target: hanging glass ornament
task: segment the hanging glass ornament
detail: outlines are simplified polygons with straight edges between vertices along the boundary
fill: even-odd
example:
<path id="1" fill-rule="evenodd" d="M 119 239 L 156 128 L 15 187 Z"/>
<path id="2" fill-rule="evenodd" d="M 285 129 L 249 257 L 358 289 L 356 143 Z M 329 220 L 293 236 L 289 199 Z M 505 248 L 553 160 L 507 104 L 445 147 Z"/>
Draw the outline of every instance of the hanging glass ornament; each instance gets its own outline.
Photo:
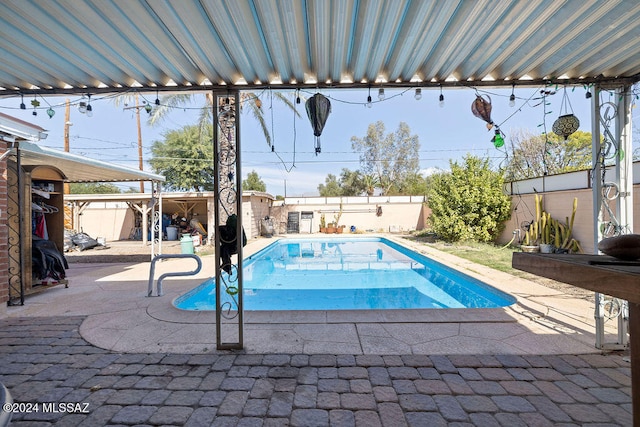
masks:
<path id="1" fill-rule="evenodd" d="M 471 109 L 474 116 L 478 117 L 486 122 L 487 129 L 491 130 L 494 124 L 491 118 L 491 112 L 492 108 L 490 96 L 486 95 L 476 95 L 476 98 L 472 104 Z"/>
<path id="2" fill-rule="evenodd" d="M 578 118 L 573 113 L 565 86 L 560 111 L 561 115 L 556 120 L 553 124 L 552 128 L 553 132 L 559 136 L 563 137 L 565 142 L 571 134 L 578 130 L 580 123 Z M 569 113 L 570 108 L 571 112 Z"/>
<path id="3" fill-rule="evenodd" d="M 48 116 L 51 118 L 55 115 L 55 110 L 53 108 L 49 107 L 46 111 Z"/>
<path id="4" fill-rule="evenodd" d="M 491 141 L 494 145 L 495 148 L 499 148 L 503 146 L 504 146 L 504 137 L 502 133 L 498 127 L 496 127 L 495 134 Z"/>
<path id="5" fill-rule="evenodd" d="M 314 132 L 315 140 L 314 146 L 316 155 L 321 152 L 320 138 L 327 119 L 331 111 L 331 105 L 329 99 L 319 93 L 317 93 L 307 100 L 305 104 L 306 111 Z"/>

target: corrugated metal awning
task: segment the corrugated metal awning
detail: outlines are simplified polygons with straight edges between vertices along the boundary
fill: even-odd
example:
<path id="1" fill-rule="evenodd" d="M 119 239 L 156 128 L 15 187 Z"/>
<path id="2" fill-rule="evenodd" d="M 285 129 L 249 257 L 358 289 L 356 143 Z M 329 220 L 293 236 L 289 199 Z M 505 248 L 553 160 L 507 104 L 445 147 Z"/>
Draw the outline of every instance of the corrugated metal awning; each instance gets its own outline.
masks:
<path id="1" fill-rule="evenodd" d="M 177 90 L 259 86 L 286 87 L 364 87 L 376 83 L 407 86 L 450 85 L 536 83 L 566 78 L 587 83 L 615 79 L 638 80 L 640 69 L 640 2 L 634 0 L 324 0 L 5 0 L 0 3 L 0 85 L 7 94 L 38 92 L 119 92 L 129 88 Z"/>
<path id="2" fill-rule="evenodd" d="M 65 182 L 116 182 L 139 181 L 152 181 L 165 182 L 164 176 L 159 175 L 93 159 L 78 155 L 53 149 L 24 141 L 19 141 L 19 145 L 21 164 L 25 166 L 46 166 L 58 168 L 65 176 Z"/>

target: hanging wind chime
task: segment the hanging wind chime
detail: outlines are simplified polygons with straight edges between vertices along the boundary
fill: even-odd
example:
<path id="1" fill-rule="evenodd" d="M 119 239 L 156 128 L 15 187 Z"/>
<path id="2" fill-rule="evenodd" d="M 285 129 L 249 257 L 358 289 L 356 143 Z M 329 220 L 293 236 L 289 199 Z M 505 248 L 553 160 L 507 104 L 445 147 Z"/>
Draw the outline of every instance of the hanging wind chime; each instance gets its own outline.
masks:
<path id="1" fill-rule="evenodd" d="M 553 132 L 559 136 L 563 137 L 566 142 L 567 138 L 577 130 L 580 123 L 578 118 L 573 113 L 569 99 L 565 87 L 561 104 L 560 115 L 553 124 L 552 128 Z M 569 113 L 569 108 L 572 111 Z M 565 114 L 563 115 L 563 110 Z"/>
<path id="2" fill-rule="evenodd" d="M 494 123 L 491 117 L 492 106 L 490 97 L 487 95 L 477 95 L 471 106 L 472 114 L 486 122 L 487 129 L 490 130 L 494 127 Z M 495 148 L 501 148 L 504 144 L 504 136 L 498 126 L 495 126 L 495 133 L 491 141 L 494 145 Z"/>
<path id="3" fill-rule="evenodd" d="M 327 119 L 331 111 L 331 105 L 329 99 L 318 92 L 306 101 L 305 106 L 309 120 L 310 120 L 314 133 L 314 141 L 315 153 L 316 155 L 321 152 L 320 138 Z"/>

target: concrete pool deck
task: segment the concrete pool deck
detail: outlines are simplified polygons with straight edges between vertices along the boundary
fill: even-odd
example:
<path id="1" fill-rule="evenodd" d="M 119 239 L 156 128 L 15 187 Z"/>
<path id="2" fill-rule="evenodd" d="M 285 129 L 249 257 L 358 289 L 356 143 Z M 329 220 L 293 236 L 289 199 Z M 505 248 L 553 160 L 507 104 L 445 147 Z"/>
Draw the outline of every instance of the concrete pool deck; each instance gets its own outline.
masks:
<path id="1" fill-rule="evenodd" d="M 343 427 L 504 426 L 600 425 L 629 427 L 632 423 L 630 366 L 625 352 L 601 352 L 594 348 L 593 313 L 588 301 L 581 300 L 433 251 L 432 256 L 448 263 L 467 265 L 469 274 L 483 276 L 485 280 L 518 296 L 519 304 L 509 309 L 479 310 L 440 310 L 392 312 L 247 313 L 244 351 L 216 351 L 213 313 L 181 312 L 170 305 L 173 297 L 204 281 L 211 274 L 213 258 L 203 257 L 205 269 L 197 278 L 166 280 L 164 297 L 146 297 L 149 263 L 71 264 L 69 289 L 59 286 L 28 298 L 25 306 L 8 307 L 0 316 L 0 380 L 18 403 L 70 403 L 74 409 L 14 413 L 11 426 L 97 426 L 106 425 Z M 256 241 L 246 248 L 252 251 L 272 241 Z M 157 274 L 176 268 L 168 262 L 161 264 Z"/>
<path id="2" fill-rule="evenodd" d="M 394 240 L 517 297 L 518 303 L 503 309 L 393 310 L 344 311 L 245 312 L 244 341 L 246 353 L 351 354 L 511 354 L 515 355 L 568 353 L 573 354 L 601 353 L 595 346 L 593 302 L 572 297 L 541 285 L 487 268 L 403 239 Z M 175 352 L 195 354 L 216 351 L 215 313 L 183 311 L 173 307 L 171 300 L 213 276 L 214 262 L 213 256 L 203 256 L 203 270 L 195 277 L 166 278 L 163 284 L 165 295 L 161 297 L 146 297 L 150 262 L 105 264 L 71 263 L 68 272 L 70 288 L 58 286 L 28 298 L 24 306 L 8 307 L 7 315 L 11 317 L 36 316 L 86 316 L 79 330 L 83 338 L 99 348 L 120 352 Z M 195 264 L 192 260 L 167 260 L 156 265 L 156 278 L 163 272 L 192 269 Z M 272 243 L 273 239 L 257 239 L 245 246 L 245 257 Z M 224 330 L 231 334 L 222 341 L 235 340 L 236 325 Z M 611 329 L 611 339 L 615 339 L 615 330 Z"/>

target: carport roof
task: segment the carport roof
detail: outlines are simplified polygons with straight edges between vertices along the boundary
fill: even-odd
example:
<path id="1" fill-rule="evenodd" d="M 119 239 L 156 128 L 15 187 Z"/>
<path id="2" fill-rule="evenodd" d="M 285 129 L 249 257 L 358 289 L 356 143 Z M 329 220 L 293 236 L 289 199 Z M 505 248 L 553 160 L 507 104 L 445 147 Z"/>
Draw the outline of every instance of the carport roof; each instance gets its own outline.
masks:
<path id="1" fill-rule="evenodd" d="M 631 0 L 303 0 L 3 0 L 0 4 L 0 84 L 6 94 L 120 92 L 129 89 L 154 90 L 192 90 L 218 88 L 285 87 L 365 87 L 376 84 L 405 86 L 502 85 L 550 82 L 589 83 L 617 80 L 637 81 L 640 73 L 640 1 Z"/>
<path id="2" fill-rule="evenodd" d="M 152 181 L 165 182 L 164 176 L 138 170 L 115 164 L 92 159 L 82 156 L 49 148 L 25 141 L 18 142 L 20 153 L 20 158 L 22 166 L 44 166 L 55 167 L 63 173 L 65 182 L 115 182 L 138 181 Z"/>

